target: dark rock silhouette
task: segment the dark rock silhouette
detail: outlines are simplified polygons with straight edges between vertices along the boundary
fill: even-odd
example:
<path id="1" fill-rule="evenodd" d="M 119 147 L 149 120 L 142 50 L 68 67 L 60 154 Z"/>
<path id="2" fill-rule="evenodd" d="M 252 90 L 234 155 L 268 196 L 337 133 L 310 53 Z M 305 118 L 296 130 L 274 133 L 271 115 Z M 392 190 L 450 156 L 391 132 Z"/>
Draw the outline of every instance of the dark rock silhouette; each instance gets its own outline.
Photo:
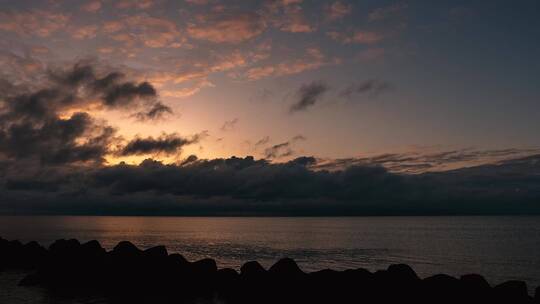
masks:
<path id="1" fill-rule="evenodd" d="M 525 301 L 529 298 L 526 283 L 522 281 L 518 281 L 512 280 L 513 281 L 508 281 L 498 285 L 494 287 L 495 296 L 500 300 L 510 303 L 514 302 L 517 303 L 521 303 Z"/>
<path id="2" fill-rule="evenodd" d="M 306 274 L 300 269 L 295 261 L 289 258 L 283 258 L 273 265 L 268 271 L 270 274 L 279 278 L 288 279 L 293 279 L 300 278 Z"/>
<path id="3" fill-rule="evenodd" d="M 247 279 L 256 279 L 254 280 L 260 279 L 266 276 L 267 272 L 262 265 L 256 261 L 250 261 L 241 266 L 240 271 L 241 276 Z"/>
<path id="4" fill-rule="evenodd" d="M 63 295 L 91 294 L 95 293 L 109 297 L 116 303 L 172 303 L 195 302 L 246 303 L 346 303 L 353 302 L 376 303 L 399 303 L 403 302 L 422 303 L 540 303 L 538 287 L 534 299 L 528 295 L 526 283 L 519 281 L 509 281 L 493 287 L 479 274 L 462 275 L 459 279 L 441 273 L 421 280 L 412 268 L 404 264 L 391 265 L 385 270 L 380 270 L 373 273 L 364 269 L 353 269 L 338 271 L 328 269 L 310 273 L 303 272 L 294 260 L 287 258 L 279 260 L 267 270 L 256 261 L 247 262 L 240 269 L 240 273 L 233 269 L 218 269 L 216 262 L 210 258 L 191 262 L 179 254 L 169 254 L 164 246 L 153 247 L 143 251 L 130 242 L 121 242 L 108 252 L 96 241 L 90 241 L 83 244 L 76 240 L 57 240 L 47 250 L 34 241 L 26 244 L 16 241 L 8 241 L 0 238 L 0 269 L 34 269 L 19 284 L 23 286 L 43 286 Z"/>

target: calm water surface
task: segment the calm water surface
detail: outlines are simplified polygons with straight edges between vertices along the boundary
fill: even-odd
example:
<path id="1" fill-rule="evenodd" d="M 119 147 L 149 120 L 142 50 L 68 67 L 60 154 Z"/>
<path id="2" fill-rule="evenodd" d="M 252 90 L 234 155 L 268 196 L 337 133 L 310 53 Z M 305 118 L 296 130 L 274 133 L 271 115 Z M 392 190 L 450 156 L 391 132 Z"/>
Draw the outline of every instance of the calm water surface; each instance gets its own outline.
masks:
<path id="1" fill-rule="evenodd" d="M 531 288 L 540 285 L 540 217 L 384 217 L 318 218 L 174 217 L 98 217 L 30 216 L 12 217 L 0 217 L 0 237 L 25 241 L 35 240 L 46 246 L 58 238 L 76 238 L 82 241 L 96 239 L 107 249 L 113 248 L 119 241 L 128 240 L 142 248 L 165 244 L 170 253 L 181 253 L 191 261 L 207 257 L 215 259 L 220 267 L 239 268 L 245 261 L 257 260 L 267 267 L 283 256 L 294 258 L 306 272 L 327 268 L 339 269 L 363 267 L 373 271 L 384 268 L 393 263 L 408 263 L 423 277 L 439 273 L 445 273 L 457 276 L 468 273 L 479 273 L 484 275 L 492 285 L 511 279 L 525 280 Z"/>

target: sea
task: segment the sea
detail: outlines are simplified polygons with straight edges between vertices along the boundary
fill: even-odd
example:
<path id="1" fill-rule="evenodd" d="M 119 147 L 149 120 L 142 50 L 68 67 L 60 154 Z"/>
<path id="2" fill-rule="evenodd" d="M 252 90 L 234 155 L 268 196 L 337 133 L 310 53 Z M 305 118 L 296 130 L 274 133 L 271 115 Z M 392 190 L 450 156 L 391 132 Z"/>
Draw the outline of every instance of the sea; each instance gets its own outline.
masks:
<path id="1" fill-rule="evenodd" d="M 98 240 L 105 249 L 112 249 L 118 242 L 127 240 L 142 249 L 165 244 L 169 253 L 179 253 L 191 261 L 207 258 L 215 259 L 220 267 L 239 268 L 245 262 L 255 260 L 267 268 L 284 256 L 293 258 L 305 272 L 310 272 L 328 268 L 339 270 L 354 268 L 365 268 L 371 271 L 386 269 L 390 264 L 407 263 L 422 277 L 443 273 L 458 277 L 463 274 L 476 273 L 482 274 L 492 286 L 508 280 L 524 280 L 532 293 L 540 283 L 540 216 L 426 216 L 412 217 L 406 216 L 384 217 L 146 217 L 102 216 L 0 216 L 0 236 L 9 240 L 17 239 L 23 242 L 37 241 L 46 247 L 58 239 L 76 238 L 81 241 Z M 3 271 L 0 275 L 0 303 L 54 303 L 44 289 L 17 287 L 17 283 L 23 274 Z M 99 303 L 98 300 L 71 299 L 61 303 Z"/>

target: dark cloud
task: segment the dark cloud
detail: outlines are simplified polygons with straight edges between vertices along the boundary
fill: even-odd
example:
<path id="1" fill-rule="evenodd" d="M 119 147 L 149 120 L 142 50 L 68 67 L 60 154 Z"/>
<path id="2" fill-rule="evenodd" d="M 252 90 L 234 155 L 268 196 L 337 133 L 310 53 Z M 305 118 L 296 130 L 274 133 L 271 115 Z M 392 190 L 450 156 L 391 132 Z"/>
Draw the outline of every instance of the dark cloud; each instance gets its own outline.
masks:
<path id="1" fill-rule="evenodd" d="M 320 170 L 341 170 L 349 166 L 373 164 L 383 166 L 392 172 L 411 173 L 422 173 L 428 171 L 444 171 L 456 167 L 467 166 L 471 167 L 480 165 L 497 163 L 511 159 L 523 157 L 528 155 L 540 153 L 540 149 L 528 148 L 530 149 L 513 149 L 481 150 L 465 149 L 448 151 L 428 152 L 419 152 L 389 153 L 365 157 L 334 159 L 325 161 L 321 159 L 314 168 Z"/>
<path id="2" fill-rule="evenodd" d="M 264 154 L 267 159 L 271 159 L 285 157 L 290 156 L 294 154 L 294 151 L 292 150 L 290 142 L 284 142 L 272 146 L 267 148 L 264 150 Z"/>
<path id="3" fill-rule="evenodd" d="M 143 82 L 138 84 L 130 83 L 125 83 L 111 87 L 105 94 L 104 98 L 106 106 L 117 106 L 129 104 L 133 100 L 136 98 L 152 98 L 158 96 L 155 90 L 151 84 L 147 82 Z"/>
<path id="4" fill-rule="evenodd" d="M 237 118 L 235 118 L 229 121 L 225 121 L 221 128 L 219 128 L 223 131 L 229 131 L 233 130 L 239 121 L 239 119 Z"/>
<path id="5" fill-rule="evenodd" d="M 368 79 L 370 80 L 363 81 L 358 83 L 352 84 L 346 87 L 339 92 L 340 96 L 349 99 L 355 95 L 359 95 L 368 94 L 372 96 L 377 96 L 382 93 L 392 89 L 393 85 L 387 82 L 374 79 Z"/>
<path id="6" fill-rule="evenodd" d="M 172 109 L 168 106 L 160 102 L 156 102 L 151 108 L 146 111 L 143 111 L 136 113 L 133 115 L 137 120 L 142 121 L 154 121 L 162 119 L 165 115 L 169 114 L 173 114 L 173 113 Z"/>
<path id="7" fill-rule="evenodd" d="M 180 163 L 181 166 L 188 165 L 188 164 L 196 162 L 198 159 L 199 158 L 195 155 L 190 155 Z"/>
<path id="8" fill-rule="evenodd" d="M 110 153 L 110 146 L 117 141 L 116 130 L 103 121 L 94 119 L 84 109 L 95 105 L 129 111 L 142 108 L 147 118 L 157 117 L 170 109 L 158 102 L 155 89 L 147 82 L 138 83 L 126 80 L 121 72 L 97 72 L 92 63 L 82 61 L 68 68 L 47 71 L 44 80 L 39 83 L 24 83 L 14 86 L 5 78 L 0 88 L 0 157 L 16 161 L 38 161 L 42 164 L 53 165 L 86 162 L 102 163 L 106 155 Z"/>
<path id="9" fill-rule="evenodd" d="M 137 155 L 160 154 L 169 155 L 179 153 L 182 147 L 191 144 L 197 143 L 199 139 L 198 135 L 192 138 L 185 138 L 175 134 L 165 134 L 157 138 L 152 137 L 140 138 L 136 138 L 127 143 L 118 154 L 122 156 Z"/>
<path id="10" fill-rule="evenodd" d="M 289 108 L 291 113 L 305 110 L 315 104 L 329 88 L 327 85 L 322 82 L 313 82 L 309 84 L 305 84 L 301 86 L 297 93 L 297 99 L 295 103 Z"/>
<path id="11" fill-rule="evenodd" d="M 68 172 L 64 170 L 50 171 L 23 176 L 1 177 L 0 212 L 120 214 L 238 214 L 293 215 L 452 214 L 540 214 L 540 155 L 494 164 L 442 172 L 411 175 L 393 173 L 378 165 L 354 165 L 338 171 L 313 170 L 314 157 L 301 157 L 285 163 L 270 163 L 265 160 L 256 160 L 252 157 L 204 160 L 194 156 L 179 164 L 164 164 L 149 158 L 138 165 L 121 164 L 103 167 L 79 167 Z M 7 171 L 17 171 L 13 168 Z"/>
<path id="12" fill-rule="evenodd" d="M 308 139 L 305 136 L 301 135 L 297 135 L 293 137 L 292 140 L 293 141 L 304 141 Z"/>
<path id="13" fill-rule="evenodd" d="M 255 146 L 258 146 L 265 145 L 270 142 L 270 137 L 268 136 L 266 136 L 262 138 L 255 143 Z"/>

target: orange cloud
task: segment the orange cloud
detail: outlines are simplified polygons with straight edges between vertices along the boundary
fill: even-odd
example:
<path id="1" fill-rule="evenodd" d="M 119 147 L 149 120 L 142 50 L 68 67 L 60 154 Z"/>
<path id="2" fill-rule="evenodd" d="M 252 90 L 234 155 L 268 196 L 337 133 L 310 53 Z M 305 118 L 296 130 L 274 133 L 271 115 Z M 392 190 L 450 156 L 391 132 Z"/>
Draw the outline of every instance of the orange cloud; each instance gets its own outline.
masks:
<path id="1" fill-rule="evenodd" d="M 263 78 L 274 76 L 275 77 L 297 74 L 305 71 L 317 69 L 323 66 L 336 62 L 331 60 L 327 60 L 325 55 L 317 48 L 310 48 L 306 50 L 304 57 L 297 59 L 283 62 L 276 64 L 272 64 L 251 68 L 246 71 L 244 75 L 248 80 L 257 80 Z"/>
<path id="2" fill-rule="evenodd" d="M 366 44 L 374 44 L 382 41 L 386 36 L 381 33 L 373 31 L 367 31 L 357 30 L 351 33 L 345 33 L 332 31 L 327 33 L 328 36 L 337 41 L 347 44 L 353 43 Z"/>
<path id="3" fill-rule="evenodd" d="M 187 30 L 188 34 L 193 38 L 200 40 L 205 40 L 216 43 L 239 43 L 251 39 L 260 35 L 265 30 L 266 26 L 259 15 L 255 13 L 243 13 L 239 14 L 230 14 L 226 16 L 211 15 L 205 16 L 200 16 L 197 18 L 199 22 L 189 24 Z"/>
<path id="4" fill-rule="evenodd" d="M 98 26 L 94 25 L 87 25 L 89 26 L 85 26 L 73 29 L 71 32 L 72 37 L 76 39 L 87 39 L 94 38 L 96 35 L 98 30 Z"/>
<path id="5" fill-rule="evenodd" d="M 133 8 L 142 9 L 140 10 L 148 9 L 152 7 L 156 4 L 155 1 L 151 0 L 140 0 L 136 1 L 130 0 L 125 0 L 118 2 L 116 5 L 117 8 L 122 9 L 128 9 Z"/>
<path id="6" fill-rule="evenodd" d="M 352 12 L 352 5 L 350 4 L 344 4 L 344 3 L 340 1 L 336 1 L 326 8 L 327 19 L 331 21 L 335 20 L 340 19 L 348 15 Z"/>
<path id="7" fill-rule="evenodd" d="M 301 5 L 302 1 L 300 0 L 280 0 L 266 3 L 265 17 L 272 25 L 282 31 L 294 33 L 307 33 L 315 31 L 316 27 L 309 23 L 304 15 Z"/>
<path id="8" fill-rule="evenodd" d="M 100 1 L 90 1 L 81 7 L 81 10 L 92 13 L 94 13 L 100 10 L 102 6 L 102 5 Z"/>
<path id="9" fill-rule="evenodd" d="M 47 37 L 55 32 L 65 28 L 70 19 L 70 15 L 65 15 L 61 13 L 57 13 L 41 10 L 33 10 L 35 11 L 21 12 L 12 12 L 8 13 L 4 12 L 0 12 L 0 30 L 11 32 L 21 35 L 36 35 L 42 37 Z"/>
<path id="10" fill-rule="evenodd" d="M 183 44 L 185 39 L 175 23 L 166 19 L 153 17 L 142 15 L 136 15 L 123 18 L 119 20 L 110 21 L 103 24 L 102 32 L 106 34 L 110 34 L 112 39 L 117 41 L 124 42 L 128 46 L 132 46 L 138 42 L 150 48 L 177 47 Z"/>

